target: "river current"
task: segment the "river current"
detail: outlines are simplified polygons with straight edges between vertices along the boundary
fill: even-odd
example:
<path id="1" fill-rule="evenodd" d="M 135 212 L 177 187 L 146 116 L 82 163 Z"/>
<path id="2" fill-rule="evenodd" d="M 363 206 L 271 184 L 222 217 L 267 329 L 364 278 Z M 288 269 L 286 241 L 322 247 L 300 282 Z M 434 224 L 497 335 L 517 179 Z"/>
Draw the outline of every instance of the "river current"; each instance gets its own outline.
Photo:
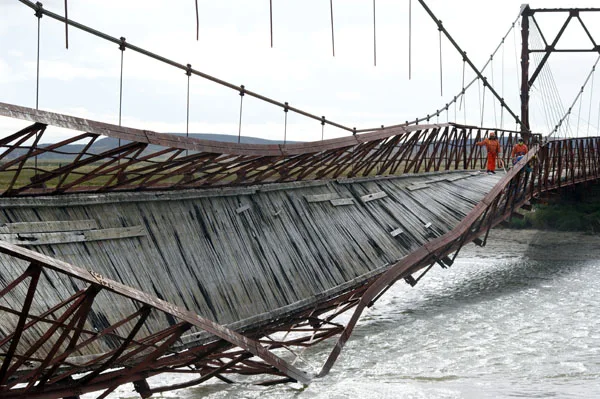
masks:
<path id="1" fill-rule="evenodd" d="M 365 312 L 341 356 L 328 376 L 315 380 L 307 388 L 296 384 L 262 387 L 243 384 L 227 385 L 218 381 L 195 387 L 152 396 L 170 398 L 276 398 L 321 399 L 356 398 L 364 399 L 387 398 L 600 398 L 600 235 L 512 230 L 493 230 L 485 249 L 470 244 L 462 250 L 454 265 L 450 269 L 433 268 L 414 288 L 400 281 L 372 307 Z M 330 352 L 332 342 L 305 353 L 306 363 L 298 364 L 304 369 L 318 370 Z M 112 394 L 110 398 L 139 398 L 129 384 Z M 179 376 L 160 376 L 149 380 L 151 386 L 179 382 Z M 92 398 L 98 394 L 87 394 L 84 398 Z"/>

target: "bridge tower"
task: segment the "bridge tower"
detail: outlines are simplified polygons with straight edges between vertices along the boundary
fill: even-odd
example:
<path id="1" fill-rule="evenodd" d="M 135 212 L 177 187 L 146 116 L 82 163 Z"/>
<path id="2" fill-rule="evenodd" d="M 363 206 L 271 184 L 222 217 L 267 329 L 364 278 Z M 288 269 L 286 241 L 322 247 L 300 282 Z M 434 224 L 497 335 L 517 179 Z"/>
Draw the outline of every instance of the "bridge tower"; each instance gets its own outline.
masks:
<path id="1" fill-rule="evenodd" d="M 523 4 L 521 8 L 521 33 L 522 41 L 521 64 L 521 91 L 520 95 L 521 103 L 521 120 L 522 122 L 521 133 L 527 141 L 531 136 L 529 112 L 530 90 L 548 60 L 551 53 L 578 53 L 591 52 L 600 53 L 600 46 L 580 16 L 583 13 L 600 12 L 600 8 L 544 8 L 536 9 L 532 8 L 527 4 Z M 578 20 L 591 43 L 591 47 L 585 48 L 574 48 L 570 46 L 556 48 L 566 29 L 573 20 Z M 558 32 L 552 40 L 546 31 L 546 35 L 536 19 L 536 14 L 546 14 L 544 13 L 562 14 L 566 14 L 566 19 Z M 539 33 L 543 42 L 543 48 L 535 48 L 529 44 L 531 21 Z M 533 74 L 529 75 L 530 55 L 533 53 L 544 53 Z"/>
<path id="2" fill-rule="evenodd" d="M 529 112 L 529 93 L 530 89 L 529 78 L 529 18 L 531 15 L 531 9 L 528 4 L 523 4 L 521 11 L 522 20 L 521 29 L 522 43 L 521 66 L 522 71 L 521 88 L 521 92 L 520 96 L 521 100 L 521 134 L 524 139 L 528 141 L 530 133 Z"/>

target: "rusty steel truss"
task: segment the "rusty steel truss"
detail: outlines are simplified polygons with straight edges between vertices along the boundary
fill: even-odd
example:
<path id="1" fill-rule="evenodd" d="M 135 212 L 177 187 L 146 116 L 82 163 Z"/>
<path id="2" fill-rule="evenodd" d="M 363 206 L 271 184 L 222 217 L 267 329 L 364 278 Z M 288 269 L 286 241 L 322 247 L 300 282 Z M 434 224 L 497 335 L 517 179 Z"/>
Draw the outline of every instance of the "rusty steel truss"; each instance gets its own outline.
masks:
<path id="1" fill-rule="evenodd" d="M 33 124 L 0 140 L 0 176 L 9 182 L 0 192 L 5 197 L 77 193 L 204 188 L 354 177 L 482 168 L 485 162 L 485 152 L 474 144 L 492 131 L 496 131 L 503 146 L 504 162 L 510 161 L 510 150 L 517 140 L 518 133 L 506 130 L 478 128 L 453 124 L 418 125 L 392 128 L 374 132 L 317 142 L 279 145 L 253 145 L 190 139 L 179 136 L 123 127 L 0 103 L 0 115 L 32 121 Z M 42 144 L 48 125 L 72 129 L 83 132 L 54 144 Z M 95 144 L 104 137 L 118 139 L 120 145 L 105 149 Z"/>
<path id="2" fill-rule="evenodd" d="M 589 52 L 600 53 L 600 43 L 595 39 L 580 15 L 600 12 L 600 8 L 542 8 L 538 9 L 532 8 L 527 4 L 523 4 L 521 11 L 521 37 L 522 41 L 521 58 L 521 113 L 522 131 L 525 136 L 529 134 L 530 126 L 529 109 L 530 95 L 530 91 L 533 85 L 552 53 L 582 53 Z M 576 48 L 568 46 L 561 48 L 557 48 L 566 29 L 572 22 L 579 25 L 585 32 L 589 41 L 589 47 L 585 48 Z M 565 16 L 565 20 L 557 33 L 551 36 L 547 31 L 545 35 L 536 19 L 536 15 L 551 14 Z M 532 48 L 529 42 L 530 28 L 532 22 L 542 38 L 543 47 L 539 48 Z M 543 53 L 543 56 L 536 68 L 534 72 L 530 75 L 529 70 L 531 53 Z"/>
<path id="3" fill-rule="evenodd" d="M 414 286 L 434 265 L 450 266 L 466 242 L 484 245 L 490 228 L 508 218 L 528 200 L 550 190 L 600 178 L 600 138 L 583 138 L 531 143 L 531 150 L 452 231 L 427 243 L 380 274 L 361 281 L 354 281 L 305 306 L 263 323 L 234 330 L 102 276 L 30 250 L 0 241 L 0 256 L 20 260 L 21 276 L 11 281 L 0 281 L 0 320 L 4 320 L 0 342 L 0 398 L 51 398 L 72 397 L 99 390 L 101 399 L 123 384 L 132 382 L 142 397 L 165 391 L 197 385 L 214 377 L 230 383 L 244 376 L 259 385 L 296 381 L 307 384 L 315 375 L 301 368 L 304 349 L 337 336 L 338 341 L 318 376 L 329 372 L 365 307 L 371 306 L 390 286 L 401 279 Z M 0 103 L 0 115 L 29 120 L 34 124 L 1 140 L 0 172 L 10 177 L 1 194 L 5 197 L 136 190 L 175 190 L 337 178 L 482 168 L 485 161 L 480 147 L 475 145 L 489 130 L 451 124 L 398 128 L 320 142 L 282 145 L 253 145 L 210 142 L 120 127 Z M 107 320 L 107 327 L 99 330 L 86 327 L 86 320 L 100 299 L 131 306 L 130 316 L 119 320 Z M 42 144 L 42 136 L 50 126 L 66 127 L 83 132 L 56 144 Z M 146 378 L 162 373 L 184 373 L 194 376 L 189 382 L 151 387 Z M 72 280 L 71 295 L 52 301 L 39 296 L 58 279 Z M 104 136 L 128 141 L 117 148 L 94 152 L 94 143 Z M 518 133 L 498 130 L 506 162 Z M 79 351 L 99 342 L 111 341 L 110 348 L 91 357 L 78 356 Z M 148 319 L 171 320 L 159 329 L 148 327 Z M 49 161 L 54 153 L 62 156 L 61 165 Z M 345 324 L 338 316 L 352 311 L 351 319 Z M 7 301 L 8 293 L 20 300 Z M 66 153 L 72 160 L 63 161 Z"/>

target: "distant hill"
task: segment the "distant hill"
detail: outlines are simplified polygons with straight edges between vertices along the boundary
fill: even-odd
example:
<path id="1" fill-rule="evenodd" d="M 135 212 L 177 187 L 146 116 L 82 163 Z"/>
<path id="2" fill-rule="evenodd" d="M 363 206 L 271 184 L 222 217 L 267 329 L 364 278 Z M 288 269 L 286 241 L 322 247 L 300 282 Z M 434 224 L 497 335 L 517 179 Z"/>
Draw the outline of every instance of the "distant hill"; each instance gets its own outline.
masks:
<path id="1" fill-rule="evenodd" d="M 84 148 L 86 144 L 72 144 L 60 148 L 60 152 L 65 152 L 65 154 L 48 153 L 41 155 L 37 158 L 43 160 L 66 161 L 72 161 L 76 154 L 80 153 Z M 120 141 L 116 138 L 106 137 L 96 141 L 88 151 L 94 154 L 98 154 L 117 147 Z M 233 135 L 202 133 L 190 133 L 189 136 L 191 138 L 216 141 L 228 143 L 237 143 L 238 137 Z M 241 136 L 241 144 L 283 144 L 282 140 L 272 140 L 245 136 Z M 8 159 L 14 159 L 27 153 L 25 149 L 20 149 L 14 151 L 5 158 Z M 159 151 L 162 147 L 154 145 L 149 145 L 143 153 L 149 153 Z M 186 136 L 186 133 L 167 133 L 180 136 Z M 41 146 L 46 146 L 51 145 L 51 143 L 45 143 Z M 128 142 L 122 139 L 121 145 Z M 286 143 L 295 143 L 293 140 Z"/>

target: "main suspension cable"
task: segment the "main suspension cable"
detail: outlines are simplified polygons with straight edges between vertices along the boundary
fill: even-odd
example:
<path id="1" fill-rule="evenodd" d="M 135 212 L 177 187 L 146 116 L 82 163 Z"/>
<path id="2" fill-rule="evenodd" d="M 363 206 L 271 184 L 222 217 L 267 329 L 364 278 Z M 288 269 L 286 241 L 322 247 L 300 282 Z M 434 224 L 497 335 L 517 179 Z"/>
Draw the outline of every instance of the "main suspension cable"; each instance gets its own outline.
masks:
<path id="1" fill-rule="evenodd" d="M 453 45 L 457 50 L 466 60 L 469 65 L 480 79 L 481 79 L 484 85 L 487 86 L 490 91 L 507 110 L 519 124 L 526 128 L 523 123 L 520 119 L 505 102 L 491 85 L 487 82 L 482 74 L 466 55 L 466 54 L 458 45 L 443 26 L 441 21 L 437 18 L 425 3 L 424 0 L 418 0 L 419 2 L 424 8 L 437 25 L 440 30 L 445 34 L 447 38 Z"/>
<path id="2" fill-rule="evenodd" d="M 560 120 L 558 125 L 548 136 L 552 136 L 557 130 L 565 119 L 566 118 L 570 115 L 573 107 L 582 95 L 583 92 L 585 87 L 589 81 L 595 68 L 600 60 L 600 56 L 598 56 L 590 72 L 587 76 L 581 88 L 570 107 L 569 108 L 566 115 Z"/>

